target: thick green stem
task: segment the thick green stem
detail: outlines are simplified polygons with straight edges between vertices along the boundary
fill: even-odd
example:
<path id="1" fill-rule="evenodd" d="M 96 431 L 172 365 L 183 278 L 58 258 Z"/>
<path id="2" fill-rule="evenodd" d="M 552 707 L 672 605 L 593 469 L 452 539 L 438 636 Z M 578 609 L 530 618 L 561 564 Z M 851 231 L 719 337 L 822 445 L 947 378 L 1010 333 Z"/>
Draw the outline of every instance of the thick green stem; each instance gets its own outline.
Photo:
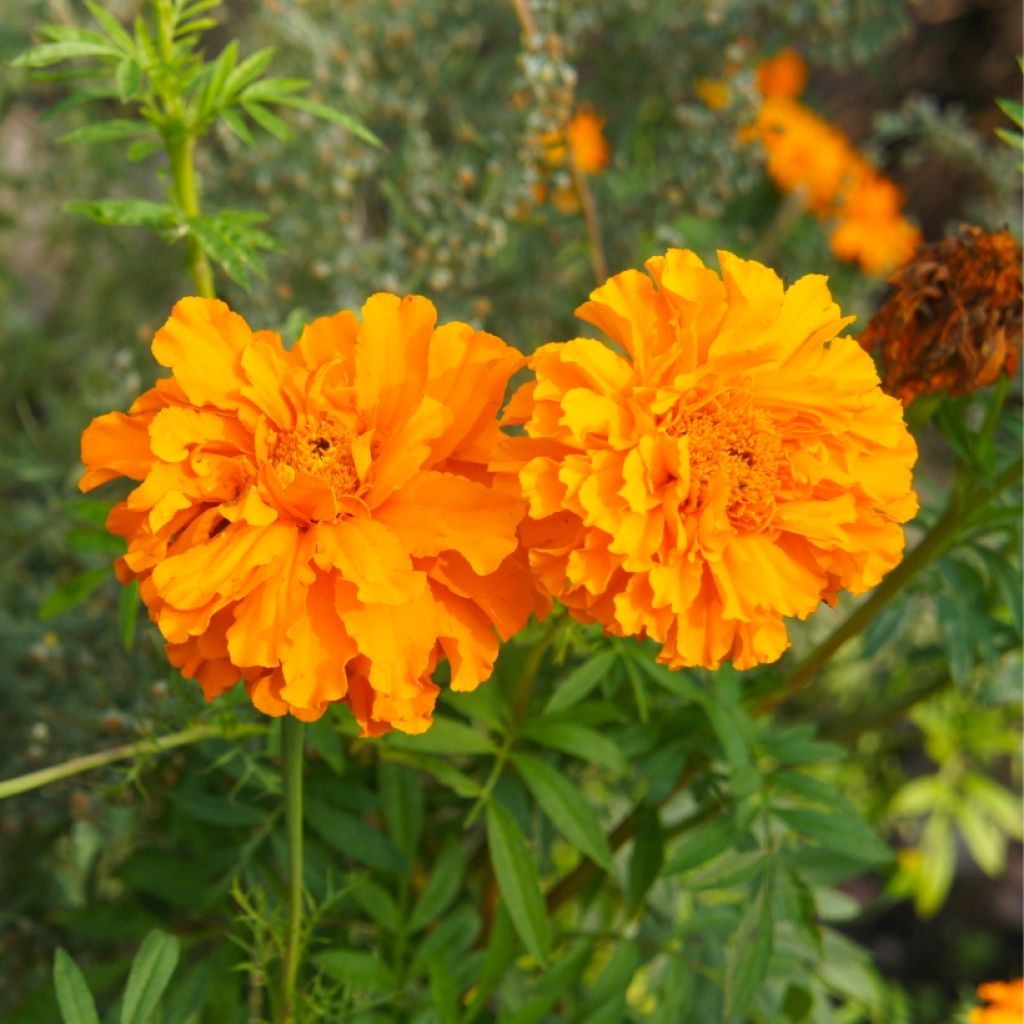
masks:
<path id="1" fill-rule="evenodd" d="M 174 748 L 216 738 L 234 738 L 264 731 L 265 726 L 253 724 L 235 726 L 228 728 L 213 724 L 202 724 L 167 736 L 149 738 L 90 754 L 73 758 L 59 764 L 0 782 L 0 800 L 36 789 L 115 762 L 164 752 Z"/>
<path id="2" fill-rule="evenodd" d="M 196 216 L 200 213 L 194 163 L 195 139 L 187 134 L 168 138 L 165 143 L 170 164 L 175 202 L 181 212 L 187 217 Z M 187 238 L 189 268 L 196 287 L 197 294 L 206 298 L 215 298 L 215 289 L 212 268 L 207 255 L 191 232 Z"/>
<path id="3" fill-rule="evenodd" d="M 284 963 L 280 1024 L 294 1024 L 296 1017 L 295 999 L 299 965 L 302 949 L 303 903 L 303 798 L 302 787 L 304 723 L 289 715 L 284 718 L 282 731 L 283 775 L 283 788 L 288 848 L 288 922 Z"/>
<path id="4" fill-rule="evenodd" d="M 911 580 L 946 551 L 955 541 L 971 515 L 1020 478 L 1023 464 L 1019 459 L 997 476 L 991 487 L 978 488 L 965 495 L 955 492 L 946 510 L 924 537 L 902 562 L 888 574 L 872 595 L 798 665 L 786 680 L 784 686 L 764 700 L 758 707 L 759 713 L 771 710 L 811 680 L 836 652 L 851 639 L 863 632 L 885 605 L 898 595 Z"/>

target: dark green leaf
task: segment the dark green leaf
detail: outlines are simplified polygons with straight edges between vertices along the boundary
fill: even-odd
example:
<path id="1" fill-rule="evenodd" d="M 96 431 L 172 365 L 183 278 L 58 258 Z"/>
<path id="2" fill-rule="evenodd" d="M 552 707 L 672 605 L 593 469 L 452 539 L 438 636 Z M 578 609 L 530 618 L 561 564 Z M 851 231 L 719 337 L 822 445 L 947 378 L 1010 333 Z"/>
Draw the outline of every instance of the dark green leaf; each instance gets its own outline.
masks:
<path id="1" fill-rule="evenodd" d="M 58 948 L 55 955 L 53 975 L 57 998 L 64 1024 L 99 1024 L 99 1019 L 91 993 L 80 970 L 67 952 L 62 948 Z"/>
<path id="2" fill-rule="evenodd" d="M 399 932 L 402 923 L 401 915 L 395 901 L 387 891 L 380 885 L 368 878 L 363 878 L 353 883 L 351 890 L 352 896 L 367 912 L 374 921 L 388 932 Z"/>
<path id="3" fill-rule="evenodd" d="M 609 675 L 617 660 L 616 652 L 606 649 L 575 668 L 565 679 L 554 684 L 553 692 L 544 709 L 546 714 L 564 710 L 576 704 L 583 699 L 605 678 Z"/>
<path id="4" fill-rule="evenodd" d="M 546 717 L 525 722 L 520 731 L 522 736 L 544 746 L 558 750 L 593 764 L 604 767 L 620 775 L 628 774 L 629 766 L 618 747 L 604 735 L 586 727 L 561 718 Z"/>
<path id="5" fill-rule="evenodd" d="M 424 817 L 423 793 L 415 772 L 408 767 L 382 761 L 378 769 L 379 788 L 383 804 L 383 814 L 391 837 L 410 863 L 414 860 L 419 843 Z"/>
<path id="6" fill-rule="evenodd" d="M 718 818 L 697 827 L 678 845 L 667 861 L 663 873 L 668 875 L 692 870 L 720 855 L 734 844 L 738 835 L 738 830 L 731 818 Z"/>
<path id="7" fill-rule="evenodd" d="M 345 771 L 345 755 L 340 736 L 334 727 L 334 721 L 332 715 L 326 715 L 308 726 L 306 732 L 310 747 L 318 754 L 337 776 L 343 775 Z"/>
<path id="8" fill-rule="evenodd" d="M 174 936 L 162 931 L 154 930 L 147 935 L 133 961 L 125 989 L 120 1016 L 121 1024 L 147 1024 L 175 970 L 179 955 L 179 942 Z"/>
<path id="9" fill-rule="evenodd" d="M 389 745 L 418 753 L 454 755 L 463 754 L 493 754 L 497 752 L 497 746 L 483 731 L 450 718 L 435 715 L 433 724 L 427 732 L 417 736 L 409 736 L 393 732 L 388 738 Z"/>
<path id="10" fill-rule="evenodd" d="M 631 908 L 636 909 L 642 904 L 649 890 L 658 876 L 664 860 L 664 840 L 659 816 L 655 808 L 643 807 L 640 811 L 629 866 L 628 886 L 629 902 Z"/>
<path id="11" fill-rule="evenodd" d="M 326 842 L 337 850 L 370 867 L 387 872 L 401 874 L 409 871 L 408 863 L 396 846 L 387 838 L 356 817 L 327 804 L 318 799 L 307 796 L 305 803 L 305 818 L 316 833 Z"/>
<path id="12" fill-rule="evenodd" d="M 750 1004 L 767 975 L 773 947 L 773 934 L 774 926 L 770 888 L 771 874 L 766 873 L 758 889 L 757 895 L 744 914 L 741 924 L 729 951 L 725 981 L 726 1014 L 730 1019 L 742 1014 Z"/>
<path id="13" fill-rule="evenodd" d="M 38 613 L 40 617 L 44 619 L 53 617 L 81 603 L 102 584 L 113 577 L 110 567 L 104 567 L 88 570 L 73 577 L 62 584 L 52 593 L 40 607 Z"/>
<path id="14" fill-rule="evenodd" d="M 195 788 L 183 788 L 171 792 L 170 798 L 181 811 L 190 817 L 208 824 L 226 827 L 249 827 L 261 825 L 266 821 L 267 814 L 258 808 L 237 802 L 233 799 L 205 792 Z"/>
<path id="15" fill-rule="evenodd" d="M 528 950 L 541 962 L 546 959 L 550 942 L 549 921 L 541 892 L 535 861 L 523 840 L 520 829 L 511 815 L 497 800 L 491 798 L 486 807 L 486 829 L 491 862 L 503 902 L 516 929 Z"/>
<path id="16" fill-rule="evenodd" d="M 891 851 L 863 820 L 853 814 L 831 813 L 813 810 L 773 808 L 773 814 L 799 835 L 813 840 L 823 847 L 845 856 L 869 863 L 880 863 L 891 859 Z"/>
<path id="17" fill-rule="evenodd" d="M 134 646 L 135 635 L 139 608 L 138 581 L 134 580 L 129 584 L 122 588 L 119 599 L 119 628 L 122 642 L 126 650 L 131 650 Z"/>
<path id="18" fill-rule="evenodd" d="M 543 760 L 523 753 L 512 753 L 512 761 L 532 794 L 550 820 L 571 844 L 607 871 L 611 870 L 611 853 L 603 831 L 593 810 L 581 798 L 579 791 L 564 774 Z"/>
<path id="19" fill-rule="evenodd" d="M 449 907 L 459 891 L 466 868 L 466 855 L 458 836 L 450 835 L 443 846 L 424 887 L 412 909 L 408 924 L 408 930 L 413 933 L 431 923 Z"/>
<path id="20" fill-rule="evenodd" d="M 467 1022 L 473 1020 L 499 983 L 507 976 L 508 969 L 516 955 L 518 947 L 514 941 L 515 937 L 509 914 L 503 905 L 498 905 L 486 952 L 477 980 L 472 1001 L 467 1008 L 466 1017 Z"/>
<path id="21" fill-rule="evenodd" d="M 459 990 L 456 980 L 442 961 L 434 959 L 429 966 L 429 980 L 432 1006 L 441 1024 L 458 1024 L 459 1018 Z"/>
<path id="22" fill-rule="evenodd" d="M 390 967 L 378 956 L 352 950 L 332 949 L 314 954 L 313 961 L 330 977 L 342 982 L 348 991 L 391 992 L 394 987 L 394 980 Z"/>
<path id="23" fill-rule="evenodd" d="M 789 727 L 764 730 L 759 741 L 769 754 L 782 764 L 799 764 L 842 759 L 845 750 L 838 745 L 816 739 L 814 726 L 806 724 Z"/>

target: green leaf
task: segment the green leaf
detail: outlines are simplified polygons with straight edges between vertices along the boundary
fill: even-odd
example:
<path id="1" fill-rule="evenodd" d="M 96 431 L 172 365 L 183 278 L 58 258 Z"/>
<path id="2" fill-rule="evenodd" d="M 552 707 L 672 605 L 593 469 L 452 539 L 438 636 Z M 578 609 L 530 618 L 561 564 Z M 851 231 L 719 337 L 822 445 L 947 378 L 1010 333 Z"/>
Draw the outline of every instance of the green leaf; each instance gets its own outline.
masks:
<path id="1" fill-rule="evenodd" d="M 1020 102 L 1006 98 L 999 98 L 995 101 L 1002 111 L 1019 127 L 1024 127 L 1024 107 Z"/>
<path id="2" fill-rule="evenodd" d="M 132 963 L 123 998 L 120 1020 L 122 1024 L 147 1024 L 175 970 L 179 955 L 179 942 L 173 935 L 159 930 L 153 930 L 145 938 Z"/>
<path id="3" fill-rule="evenodd" d="M 605 678 L 609 675 L 617 660 L 616 652 L 607 650 L 596 655 L 578 666 L 561 681 L 554 684 L 553 692 L 543 710 L 547 714 L 568 709 L 581 701 Z"/>
<path id="4" fill-rule="evenodd" d="M 224 85 L 222 93 L 223 99 L 227 102 L 232 101 L 237 94 L 262 74 L 269 65 L 274 55 L 274 47 L 267 47 L 255 52 L 231 70 Z"/>
<path id="5" fill-rule="evenodd" d="M 473 999 L 467 1008 L 464 1021 L 473 1021 L 494 990 L 506 977 L 510 966 L 517 952 L 514 932 L 508 912 L 503 905 L 498 905 L 485 956 L 477 977 Z"/>
<path id="6" fill-rule="evenodd" d="M 255 122 L 280 141 L 289 141 L 293 136 L 292 131 L 283 120 L 260 104 L 243 100 L 242 106 L 245 111 Z"/>
<path id="7" fill-rule="evenodd" d="M 539 878 L 533 857 L 523 840 L 519 826 L 508 811 L 494 798 L 486 804 L 486 828 L 490 858 L 503 902 L 516 929 L 529 952 L 542 961 L 546 960 L 550 943 L 549 920 L 541 892 Z"/>
<path id="8" fill-rule="evenodd" d="M 974 860 L 983 871 L 991 877 L 998 877 L 1004 870 L 1006 855 L 1006 838 L 996 823 L 981 813 L 974 804 L 962 800 L 957 806 L 955 812 L 955 822 Z"/>
<path id="9" fill-rule="evenodd" d="M 348 991 L 364 991 L 384 993 L 392 991 L 395 983 L 392 971 L 382 959 L 378 956 L 346 949 L 332 949 L 316 953 L 312 959 L 328 976 L 342 982 Z"/>
<path id="10" fill-rule="evenodd" d="M 86 6 L 92 16 L 103 28 L 112 43 L 124 52 L 128 57 L 133 57 L 136 52 L 136 45 L 130 34 L 124 29 L 118 20 L 101 5 L 93 0 L 86 0 Z"/>
<path id="11" fill-rule="evenodd" d="M 244 90 L 242 97 L 244 103 L 255 102 L 267 102 L 280 103 L 296 94 L 305 90 L 309 84 L 308 80 L 304 79 L 277 77 L 270 77 L 253 83 Z"/>
<path id="12" fill-rule="evenodd" d="M 339 126 L 345 129 L 351 134 L 376 147 L 383 148 L 383 143 L 372 131 L 355 118 L 324 104 L 316 102 L 304 97 L 296 96 L 278 97 L 273 102 L 301 110 L 321 119 Z"/>
<path id="13" fill-rule="evenodd" d="M 197 788 L 183 786 L 171 792 L 170 797 L 174 804 L 185 814 L 194 819 L 214 826 L 244 828 L 261 825 L 266 819 L 266 813 L 258 808 L 247 804 L 240 803 L 229 797 L 207 792 Z"/>
<path id="14" fill-rule="evenodd" d="M 152 130 L 148 123 L 125 119 L 113 119 L 84 126 L 63 135 L 59 141 L 63 143 L 102 143 L 122 140 L 150 134 Z"/>
<path id="15" fill-rule="evenodd" d="M 773 808 L 772 813 L 799 835 L 813 840 L 823 847 L 848 857 L 870 863 L 880 863 L 890 860 L 892 856 L 890 849 L 861 818 L 848 814 L 832 813 L 806 809 L 791 809 Z"/>
<path id="16" fill-rule="evenodd" d="M 987 814 L 995 820 L 1006 834 L 1019 840 L 1021 836 L 1021 820 L 1019 799 L 1009 791 L 991 779 L 975 772 L 969 772 L 963 778 L 963 789 L 966 796 L 983 808 Z"/>
<path id="17" fill-rule="evenodd" d="M 409 871 L 409 865 L 399 849 L 387 838 L 356 817 L 307 794 L 305 801 L 304 816 L 314 831 L 333 848 L 372 868 L 401 875 Z"/>
<path id="18" fill-rule="evenodd" d="M 610 871 L 612 866 L 611 855 L 604 833 L 592 808 L 582 800 L 579 791 L 566 776 L 545 761 L 524 753 L 513 753 L 511 759 L 533 796 L 551 821 L 570 843 L 605 870 Z"/>
<path id="19" fill-rule="evenodd" d="M 230 109 L 225 109 L 220 112 L 221 118 L 231 131 L 245 143 L 250 145 L 254 143 L 254 138 L 251 132 L 245 123 L 244 119 L 234 110 Z"/>
<path id="20" fill-rule="evenodd" d="M 387 931 L 396 933 L 401 929 L 402 919 L 397 904 L 391 895 L 380 885 L 368 878 L 363 878 L 351 886 L 351 895 L 367 912 L 374 921 Z"/>
<path id="21" fill-rule="evenodd" d="M 801 764 L 842 759 L 844 755 L 844 749 L 836 744 L 815 739 L 815 727 L 809 723 L 790 727 L 768 729 L 759 737 L 759 741 L 768 753 L 782 764 Z"/>
<path id="22" fill-rule="evenodd" d="M 104 225 L 134 226 L 154 228 L 164 228 L 172 226 L 176 221 L 175 211 L 166 204 L 142 200 L 100 200 L 98 201 L 72 201 L 64 204 L 64 209 L 68 212 L 86 216 Z"/>
<path id="23" fill-rule="evenodd" d="M 112 571 L 108 565 L 82 572 L 61 584 L 44 602 L 38 610 L 39 617 L 43 619 L 51 618 L 80 604 L 88 598 L 99 586 L 112 577 Z"/>
<path id="24" fill-rule="evenodd" d="M 378 768 L 378 780 L 384 818 L 393 841 L 411 863 L 415 858 L 423 825 L 424 813 L 422 789 L 413 770 L 397 764 L 381 761 Z"/>
<path id="25" fill-rule="evenodd" d="M 206 115 L 222 106 L 226 101 L 225 90 L 226 83 L 231 73 L 235 69 L 238 53 L 238 43 L 232 39 L 224 48 L 216 59 L 208 67 L 208 75 L 198 102 L 198 107 L 201 114 Z"/>
<path id="26" fill-rule="evenodd" d="M 429 775 L 461 797 L 472 799 L 480 795 L 482 786 L 475 779 L 453 767 L 448 761 L 441 757 L 392 748 L 387 750 L 386 757 L 394 762 L 407 765 Z"/>
<path id="27" fill-rule="evenodd" d="M 262 265 L 255 250 L 255 246 L 244 230 L 240 230 L 237 223 L 225 218 L 224 214 L 212 216 L 190 216 L 187 221 L 190 232 L 208 256 L 222 266 L 229 275 L 244 288 L 249 289 L 249 271 L 263 275 Z M 271 247 L 260 241 L 260 245 L 265 248 Z"/>
<path id="28" fill-rule="evenodd" d="M 140 602 L 138 591 L 138 581 L 134 580 L 129 584 L 122 588 L 119 599 L 119 629 L 123 645 L 128 651 L 133 650 Z"/>
<path id="29" fill-rule="evenodd" d="M 923 831 L 920 849 L 920 872 L 915 898 L 915 908 L 922 917 L 930 917 L 940 909 L 946 898 L 954 877 L 956 862 L 956 843 L 954 831 L 949 820 L 945 815 L 937 814 L 929 818 Z"/>
<path id="30" fill-rule="evenodd" d="M 520 731 L 523 737 L 541 745 L 558 750 L 585 761 L 608 769 L 618 775 L 628 774 L 629 766 L 624 756 L 615 744 L 604 735 L 569 720 L 546 717 L 525 722 Z"/>
<path id="31" fill-rule="evenodd" d="M 33 47 L 12 61 L 12 66 L 34 68 L 46 67 L 71 58 L 91 56 L 114 57 L 120 56 L 118 49 L 111 44 L 89 41 L 68 41 L 48 43 Z"/>
<path id="32" fill-rule="evenodd" d="M 100 1024 L 94 1001 L 82 974 L 72 958 L 63 948 L 58 948 L 55 955 L 53 973 L 54 983 L 58 1002 L 64 1024 Z"/>
<path id="33" fill-rule="evenodd" d="M 629 904 L 632 909 L 640 907 L 661 869 L 664 859 L 664 840 L 659 816 L 656 809 L 645 806 L 641 808 L 629 864 L 628 886 Z"/>
<path id="34" fill-rule="evenodd" d="M 458 836 L 449 835 L 436 860 L 425 885 L 414 905 L 408 923 L 408 931 L 414 932 L 430 924 L 450 906 L 460 889 L 466 868 L 466 855 Z"/>
<path id="35" fill-rule="evenodd" d="M 330 715 L 325 716 L 307 726 L 306 733 L 311 749 L 316 752 L 331 769 L 335 775 L 342 776 L 345 772 L 345 755 L 343 745 Z"/>
<path id="36" fill-rule="evenodd" d="M 431 1004 L 441 1024 L 459 1024 L 459 987 L 454 977 L 442 961 L 436 959 L 431 961 L 429 969 L 429 982 L 431 997 Z"/>
<path id="37" fill-rule="evenodd" d="M 759 886 L 757 895 L 744 914 L 739 929 L 729 950 L 725 979 L 726 1016 L 731 1019 L 743 1013 L 750 1004 L 767 976 L 773 945 L 774 924 L 770 894 L 771 884 L 771 873 L 767 871 Z"/>
<path id="38" fill-rule="evenodd" d="M 946 803 L 949 792 L 945 780 L 937 774 L 913 778 L 903 785 L 895 794 L 890 802 L 888 810 L 889 814 L 896 817 L 916 817 L 933 811 Z"/>
<path id="39" fill-rule="evenodd" d="M 719 818 L 699 826 L 679 844 L 669 858 L 663 870 L 664 875 L 680 873 L 692 870 L 722 854 L 735 843 L 739 833 L 735 824 L 731 818 Z"/>
<path id="40" fill-rule="evenodd" d="M 131 58 L 126 58 L 117 65 L 116 78 L 118 97 L 122 103 L 127 103 L 139 95 L 142 85 L 142 74 L 141 69 L 137 61 Z"/>
<path id="41" fill-rule="evenodd" d="M 386 740 L 389 746 L 418 753 L 451 755 L 496 754 L 498 747 L 483 731 L 451 718 L 435 715 L 431 728 L 421 735 L 413 736 L 397 733 L 390 734 Z"/>
<path id="42" fill-rule="evenodd" d="M 746 717 L 738 706 L 717 701 L 714 696 L 704 700 L 704 708 L 710 723 L 723 749 L 731 773 L 738 774 L 750 766 L 749 743 L 749 732 Z"/>

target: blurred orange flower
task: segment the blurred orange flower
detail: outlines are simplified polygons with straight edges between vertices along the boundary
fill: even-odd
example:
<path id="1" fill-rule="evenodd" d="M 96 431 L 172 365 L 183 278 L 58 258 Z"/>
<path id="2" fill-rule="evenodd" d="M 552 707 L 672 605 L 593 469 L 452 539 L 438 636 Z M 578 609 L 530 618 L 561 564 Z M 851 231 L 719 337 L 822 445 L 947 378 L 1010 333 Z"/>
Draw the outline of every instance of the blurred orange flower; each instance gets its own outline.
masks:
<path id="1" fill-rule="evenodd" d="M 969 1024 L 1020 1024 L 1024 1019 L 1024 978 L 1011 982 L 989 982 L 979 985 L 977 991 L 978 997 L 990 1005 L 969 1010 Z"/>
<path id="2" fill-rule="evenodd" d="M 728 106 L 730 99 L 730 88 L 723 80 L 702 78 L 695 81 L 695 90 L 698 96 L 707 108 L 713 111 L 721 110 Z"/>
<path id="3" fill-rule="evenodd" d="M 611 634 L 649 636 L 663 645 L 659 660 L 672 666 L 716 666 L 728 658 L 740 669 L 777 659 L 788 645 L 784 616 L 806 617 L 845 588 L 857 594 L 876 584 L 900 560 L 904 544 L 901 524 L 917 511 L 910 475 L 917 453 L 897 402 L 880 391 L 873 364 L 856 342 L 839 334 L 846 324 L 822 276 L 806 276 L 787 289 L 772 269 L 720 252 L 721 277 L 689 250 L 671 250 L 646 262 L 647 274 L 627 269 L 597 288 L 576 314 L 605 331 L 626 352 L 625 358 L 597 340 L 582 338 L 542 346 L 530 360 L 537 379 L 514 394 L 505 421 L 525 425 L 526 437 L 508 438 L 499 449 L 493 468 L 516 475 L 530 506 L 523 529 L 532 567 L 545 587 L 583 621 L 600 622 Z"/>
<path id="4" fill-rule="evenodd" d="M 580 173 L 590 175 L 597 174 L 608 165 L 610 158 L 610 146 L 602 131 L 606 119 L 597 116 L 589 107 L 583 107 L 571 119 L 564 132 L 557 131 L 545 133 L 541 138 L 543 162 L 550 168 L 565 167 L 568 151 L 572 156 L 574 166 Z M 570 214 L 579 210 L 579 201 L 574 186 L 553 189 L 550 193 L 551 202 L 563 213 Z M 546 184 L 538 183 L 534 188 L 534 199 L 540 205 L 550 196 Z"/>
<path id="5" fill-rule="evenodd" d="M 920 248 L 892 277 L 893 293 L 869 323 L 860 340 L 868 350 L 879 349 L 884 389 L 907 403 L 920 395 L 942 390 L 957 396 L 994 383 L 1001 371 L 1012 377 L 1016 372 L 1022 348 L 1022 247 L 1007 230 L 987 234 L 978 227 L 964 226 L 958 235 Z"/>
<path id="6" fill-rule="evenodd" d="M 802 58 L 795 50 L 788 48 L 759 63 L 757 70 L 757 81 L 759 90 L 764 98 L 781 99 L 796 99 L 803 91 L 806 85 L 807 73 L 806 65 Z"/>
<path id="7" fill-rule="evenodd" d="M 830 238 L 831 250 L 841 259 L 858 262 L 867 273 L 881 276 L 908 260 L 922 240 L 920 230 L 901 215 L 903 197 L 897 185 L 871 170 L 859 175 L 853 185 L 843 195 L 837 224 Z"/>
<path id="8" fill-rule="evenodd" d="M 430 677 L 439 659 L 450 660 L 453 690 L 473 689 L 490 674 L 499 640 L 519 630 L 534 609 L 528 569 L 515 535 L 525 504 L 513 491 L 495 488 L 487 464 L 500 433 L 494 417 L 521 356 L 498 338 L 458 322 L 435 327 L 436 311 L 427 299 L 379 293 L 367 300 L 360 321 L 347 311 L 311 322 L 290 351 L 272 331 L 254 331 L 221 301 L 183 298 L 152 341 L 153 355 L 172 372 L 137 400 L 128 412 L 97 417 L 82 436 L 83 491 L 124 475 L 140 483 L 110 514 L 108 528 L 128 541 L 117 568 L 121 580 L 138 579 L 142 598 L 167 642 L 168 657 L 212 699 L 243 679 L 255 707 L 268 714 L 317 720 L 332 702 L 347 702 L 366 735 L 397 728 L 414 734 L 428 729 L 438 689 Z"/>

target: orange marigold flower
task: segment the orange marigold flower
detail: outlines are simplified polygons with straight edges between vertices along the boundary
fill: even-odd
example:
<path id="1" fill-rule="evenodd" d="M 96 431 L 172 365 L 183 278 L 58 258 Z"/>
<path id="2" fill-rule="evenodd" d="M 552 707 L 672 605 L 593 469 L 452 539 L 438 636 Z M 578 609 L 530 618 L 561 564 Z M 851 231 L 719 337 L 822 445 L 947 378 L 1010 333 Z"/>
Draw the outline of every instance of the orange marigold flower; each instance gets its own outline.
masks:
<path id="1" fill-rule="evenodd" d="M 566 129 L 566 134 L 575 164 L 580 171 L 587 174 L 595 174 L 601 171 L 608 165 L 610 157 L 610 146 L 602 131 L 605 121 L 588 108 L 582 108 L 570 121 Z"/>
<path id="2" fill-rule="evenodd" d="M 716 111 L 723 109 L 729 105 L 731 95 L 729 87 L 725 82 L 717 79 L 700 78 L 695 81 L 695 90 L 699 98 L 709 110 Z"/>
<path id="3" fill-rule="evenodd" d="M 1011 982 L 987 982 L 978 986 L 977 993 L 978 997 L 990 1005 L 972 1009 L 969 1014 L 969 1024 L 1020 1024 L 1024 1019 L 1024 978 Z"/>
<path id="4" fill-rule="evenodd" d="M 900 404 L 880 391 L 873 363 L 856 342 L 839 334 L 846 323 L 821 276 L 806 276 L 787 289 L 772 269 L 722 252 L 720 276 L 689 251 L 676 249 L 646 261 L 648 274 L 627 269 L 596 289 L 576 313 L 622 345 L 627 357 L 587 337 L 540 347 L 530 360 L 537 379 L 518 390 L 505 413 L 507 422 L 524 424 L 526 436 L 507 439 L 494 464 L 501 472 L 515 472 L 530 506 L 523 533 L 537 578 L 582 621 L 599 622 L 613 635 L 647 635 L 663 645 L 659 660 L 671 666 L 715 666 L 730 658 L 739 669 L 774 660 L 788 647 L 784 616 L 806 617 L 845 588 L 857 594 L 876 584 L 902 557 L 904 523 L 918 508 L 910 481 L 917 448 L 903 421 Z"/>
<path id="5" fill-rule="evenodd" d="M 760 139 L 767 153 L 767 170 L 770 177 L 785 192 L 803 192 L 809 209 L 820 216 L 829 214 L 847 189 L 865 173 L 865 164 L 842 133 L 799 103 L 791 99 L 767 98 L 762 104 L 751 132 Z"/>
<path id="6" fill-rule="evenodd" d="M 889 180 L 872 171 L 861 176 L 843 196 L 839 219 L 830 239 L 831 249 L 839 258 L 858 262 L 867 273 L 877 275 L 887 273 L 910 258 L 921 239 L 921 232 L 901 214 L 903 199 L 899 188 Z"/>
<path id="7" fill-rule="evenodd" d="M 795 99 L 804 91 L 807 78 L 807 68 L 803 59 L 794 49 L 788 48 L 759 63 L 757 70 L 757 85 L 763 97 L 777 99 Z"/>
<path id="8" fill-rule="evenodd" d="M 976 227 L 964 226 L 957 236 L 918 248 L 912 259 L 899 268 L 892 279 L 893 292 L 862 333 L 861 342 L 868 350 L 879 349 L 884 389 L 907 403 L 921 395 L 943 390 L 956 396 L 993 383 L 1002 371 L 1012 377 L 1016 372 L 1022 348 L 1022 247 L 1007 230 L 989 234 Z"/>
<path id="9" fill-rule="evenodd" d="M 290 351 L 272 331 L 254 331 L 221 301 L 183 298 L 152 341 L 153 356 L 172 373 L 136 401 L 128 412 L 98 416 L 82 436 L 83 491 L 123 475 L 140 483 L 110 514 L 107 527 L 128 541 L 117 567 L 121 580 L 139 579 L 141 597 L 166 640 L 168 657 L 212 699 L 243 679 L 255 707 L 268 714 L 315 720 L 334 702 L 347 702 L 366 735 L 396 728 L 414 734 L 429 727 L 438 689 L 430 677 L 439 659 L 449 659 L 453 690 L 472 690 L 490 674 L 499 640 L 518 631 L 534 608 L 528 567 L 515 535 L 525 508 L 520 496 L 495 486 L 487 464 L 500 433 L 495 419 L 510 375 L 523 359 L 500 339 L 458 322 L 435 327 L 436 311 L 427 299 L 379 293 L 365 302 L 361 322 L 349 311 L 313 321 Z"/>

